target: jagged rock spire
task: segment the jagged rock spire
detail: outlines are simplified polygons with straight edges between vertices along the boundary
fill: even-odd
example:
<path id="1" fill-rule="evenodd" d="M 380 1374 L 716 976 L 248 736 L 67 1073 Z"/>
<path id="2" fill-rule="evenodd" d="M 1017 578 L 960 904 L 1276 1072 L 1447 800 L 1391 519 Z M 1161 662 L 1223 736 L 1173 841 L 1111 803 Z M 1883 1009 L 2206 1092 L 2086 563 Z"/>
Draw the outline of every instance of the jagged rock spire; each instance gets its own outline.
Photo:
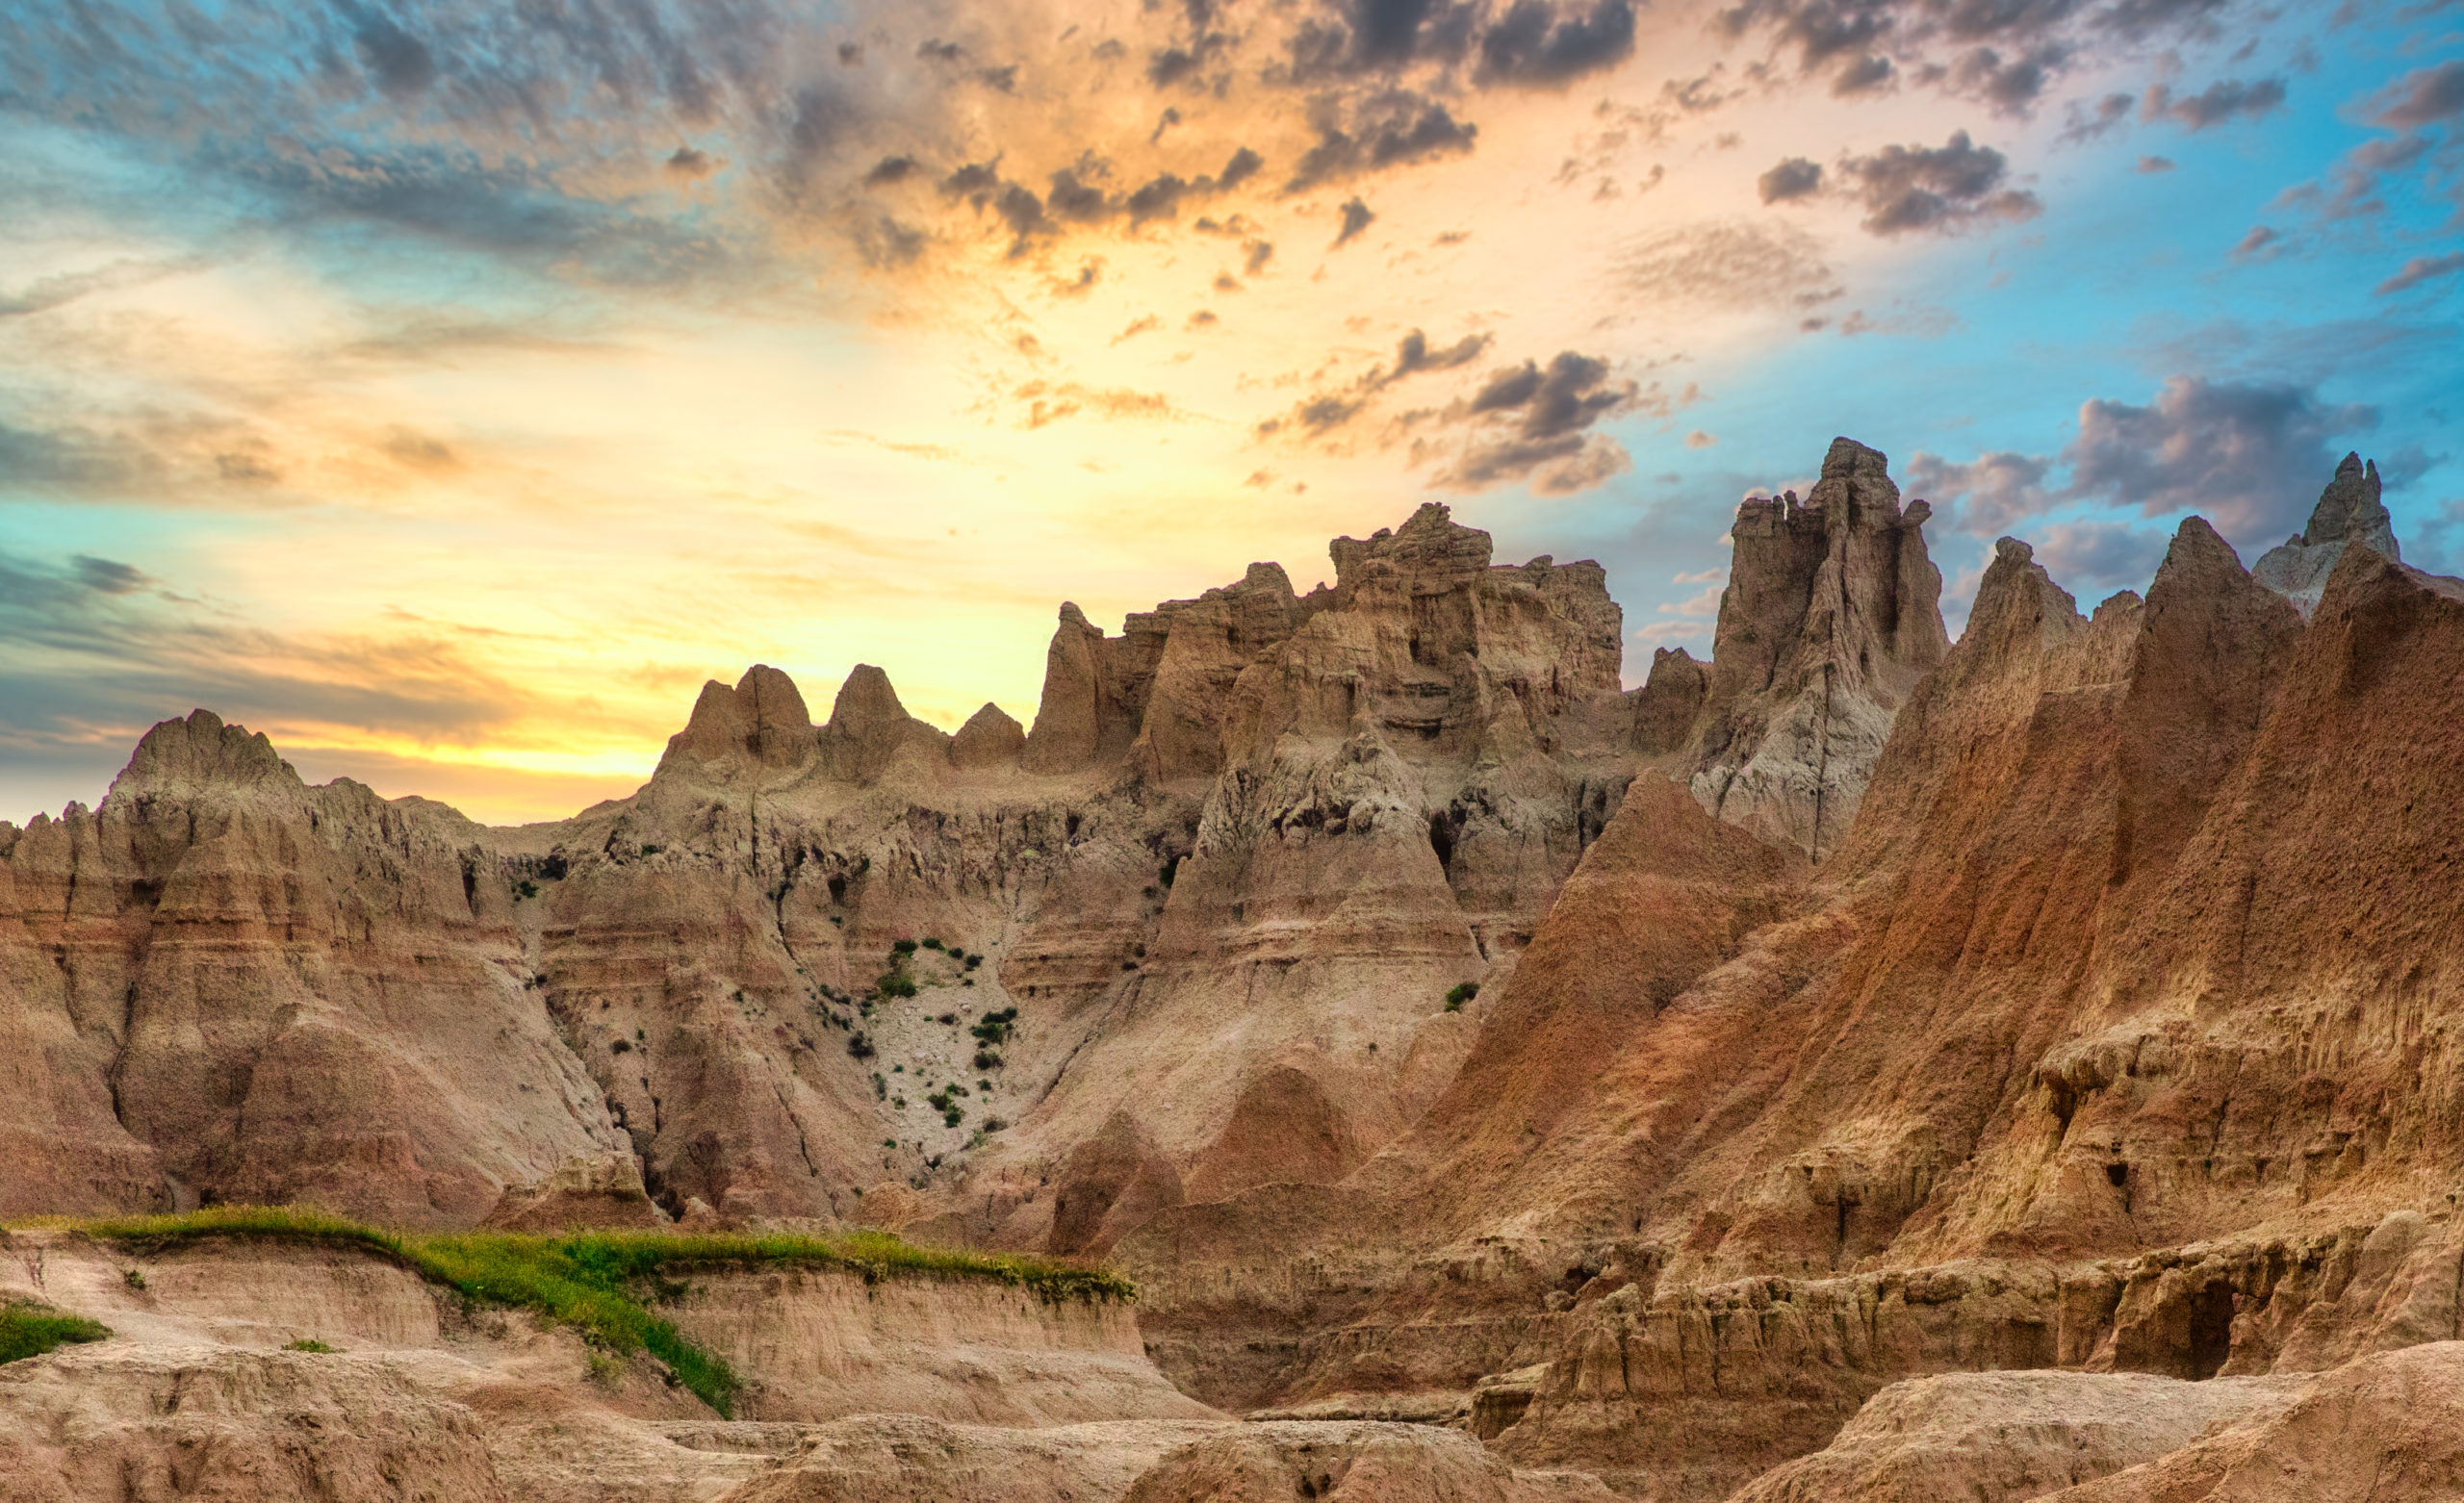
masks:
<path id="1" fill-rule="evenodd" d="M 2381 481 L 2374 462 L 2365 463 L 2357 453 L 2348 453 L 2323 493 L 2303 531 L 2263 555 L 2250 572 L 2261 583 L 2289 598 L 2305 620 L 2316 610 L 2332 569 L 2349 543 L 2358 542 L 2392 561 L 2401 562 L 2388 509 L 2381 503 Z"/>
<path id="2" fill-rule="evenodd" d="M 1938 607 L 1940 579 L 1920 532 L 1932 510 L 1920 499 L 1903 509 L 1884 453 L 1843 437 L 1834 440 L 1810 495 L 1747 498 L 1733 522 L 1731 580 L 1722 598 L 1692 787 L 1707 809 L 1820 860 L 1844 838 L 1896 709 L 1917 679 L 1940 662 L 1949 645 Z"/>

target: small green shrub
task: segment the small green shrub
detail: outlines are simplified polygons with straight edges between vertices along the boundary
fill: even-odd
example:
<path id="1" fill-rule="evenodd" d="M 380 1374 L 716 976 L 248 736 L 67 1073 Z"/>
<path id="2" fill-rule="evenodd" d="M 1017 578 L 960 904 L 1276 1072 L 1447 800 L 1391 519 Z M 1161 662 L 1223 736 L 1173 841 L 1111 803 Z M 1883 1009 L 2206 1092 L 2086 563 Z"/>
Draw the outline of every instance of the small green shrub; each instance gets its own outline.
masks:
<path id="1" fill-rule="evenodd" d="M 1478 982 L 1460 982 L 1447 992 L 1444 1000 L 1446 1012 L 1459 1012 L 1465 1003 L 1477 997 L 1479 989 Z"/>
<path id="2" fill-rule="evenodd" d="M 132 1290 L 144 1291 L 147 1287 L 147 1281 L 143 1272 L 140 1269 L 132 1267 L 122 1270 L 123 1283 Z"/>
<path id="3" fill-rule="evenodd" d="M 921 948 L 932 951 L 940 951 L 944 949 L 943 942 L 937 938 L 927 937 L 920 941 Z"/>
<path id="4" fill-rule="evenodd" d="M 918 993 L 918 986 L 914 980 L 902 971 L 893 970 L 883 975 L 877 980 L 876 990 L 880 995 L 890 998 L 907 999 L 915 997 Z"/>
<path id="5" fill-rule="evenodd" d="M 1004 1062 L 1001 1056 L 988 1050 L 979 1049 L 973 1057 L 972 1066 L 979 1071 L 1000 1068 Z"/>
<path id="6" fill-rule="evenodd" d="M 610 1043 L 611 1053 L 620 1054 L 630 1052 L 633 1046 L 630 1040 L 619 1038 Z"/>
<path id="7" fill-rule="evenodd" d="M 944 1109 L 943 1116 L 945 1128 L 957 1128 L 962 1121 L 965 1114 L 963 1108 L 953 1105 Z"/>
<path id="8" fill-rule="evenodd" d="M 661 853 L 663 848 L 657 844 L 646 843 L 640 847 L 640 854 L 644 857 L 650 857 Z"/>
<path id="9" fill-rule="evenodd" d="M 288 1351 L 316 1354 L 334 1354 L 338 1349 L 318 1339 L 302 1337 L 287 1343 L 283 1349 Z"/>
<path id="10" fill-rule="evenodd" d="M 986 1013 L 969 1031 L 981 1044 L 991 1046 L 1006 1042 L 1017 1016 L 1017 1008 L 1014 1006 Z"/>
<path id="11" fill-rule="evenodd" d="M 877 1100 L 886 1100 L 887 1090 L 886 1076 L 876 1070 L 871 1077 Z"/>
<path id="12" fill-rule="evenodd" d="M 95 1321 L 34 1303 L 0 1303 L 0 1363 L 7 1363 L 40 1355 L 64 1344 L 99 1341 L 111 1336 L 108 1328 Z"/>
<path id="13" fill-rule="evenodd" d="M 964 970 L 971 972 L 980 968 L 984 958 L 980 954 L 966 955 L 964 962 Z"/>
<path id="14" fill-rule="evenodd" d="M 886 1149 L 895 1150 L 897 1146 L 897 1141 L 893 1138 L 886 1138 L 883 1142 L 882 1146 Z"/>
<path id="15" fill-rule="evenodd" d="M 626 1364 L 613 1355 L 594 1350 L 587 1358 L 587 1373 L 591 1382 L 604 1388 L 612 1388 L 620 1384 L 625 1373 Z"/>
<path id="16" fill-rule="evenodd" d="M 875 1055 L 876 1050 L 864 1032 L 859 1031 L 851 1034 L 847 1042 L 847 1051 L 852 1057 L 860 1060 L 871 1057 Z"/>
<path id="17" fill-rule="evenodd" d="M 917 949 L 917 942 L 913 940 L 902 939 L 894 942 L 891 948 L 893 956 L 911 955 Z"/>
<path id="18" fill-rule="evenodd" d="M 535 882 L 527 879 L 519 883 L 517 890 L 521 898 L 526 900 L 534 899 L 539 895 L 539 888 Z"/>

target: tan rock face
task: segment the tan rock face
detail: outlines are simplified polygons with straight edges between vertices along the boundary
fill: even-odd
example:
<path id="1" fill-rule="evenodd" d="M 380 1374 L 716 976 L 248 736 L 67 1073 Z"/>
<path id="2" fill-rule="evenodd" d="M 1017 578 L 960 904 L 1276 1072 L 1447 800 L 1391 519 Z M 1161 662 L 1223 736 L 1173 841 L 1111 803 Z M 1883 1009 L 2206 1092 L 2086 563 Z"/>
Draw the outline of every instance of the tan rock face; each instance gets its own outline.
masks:
<path id="1" fill-rule="evenodd" d="M 1148 1340 L 1193 1391 L 1250 1403 L 1470 1386 L 1478 1375 L 1547 1364 L 1496 1442 L 1523 1464 L 1599 1465 L 1664 1497 L 1713 1496 L 1828 1436 L 1888 1381 L 1964 1367 L 2070 1365 L 2182 1378 L 2310 1371 L 2389 1343 L 2450 1339 L 2451 1129 L 2464 1089 L 2445 1042 L 2459 888 L 2432 877 L 2464 843 L 2449 800 L 2464 749 L 2417 728 L 2454 719 L 2464 587 L 2348 548 L 2308 627 L 2199 522 L 2186 523 L 2146 599 L 2117 596 L 2087 619 L 2016 542 L 2000 546 L 1962 642 L 1906 696 L 1850 833 L 1817 869 L 1755 836 L 1634 787 L 1548 915 L 1449 1089 L 1415 1127 L 1343 1183 L 1310 1199 L 1270 1189 L 1159 1213 L 1116 1253 L 1152 1285 Z M 1997 1293 L 1949 1270 L 1998 1259 Z"/>
<path id="2" fill-rule="evenodd" d="M 1460 1433 L 1419 1425 L 1370 1422 L 1310 1423 L 1285 1421 L 1255 1423 L 1190 1442 L 1162 1458 L 1130 1488 L 1125 1503 L 1277 1503 L 1296 1497 L 1340 1500 L 1347 1503 L 1550 1503 L 1614 1496 L 1596 1478 L 1516 1471 Z"/>
<path id="3" fill-rule="evenodd" d="M 2447 1341 L 2368 1358 L 2319 1381 L 2302 1398 L 2274 1416 L 2236 1426 L 2154 1461 L 2081 1486 L 2044 1494 L 2049 1503 L 2322 1503 L 2359 1495 L 2398 1503 L 2422 1503 L 2464 1494 L 2464 1343 Z"/>
<path id="4" fill-rule="evenodd" d="M 1735 548 L 1731 581 L 1722 602 L 1691 786 L 1712 812 L 1821 861 L 1847 838 L 1875 759 L 1908 693 L 1948 650 L 1938 607 L 1940 577 L 1928 557 L 1920 530 L 1931 510 L 1920 500 L 1903 512 L 1883 454 L 1844 438 L 1835 441 L 1810 496 L 1747 499 L 1731 529 Z"/>
<path id="5" fill-rule="evenodd" d="M 2242 1379 L 2194 1385 L 2171 1380 L 2045 1371 L 1963 1374 L 1897 1383 L 1871 1400 L 1824 1450 L 1768 1472 L 1733 1495 L 1735 1503 L 2015 1503 L 2163 1457 L 2201 1439 L 2211 1430 L 2267 1422 L 2298 1399 L 2305 1383 L 2283 1379 Z"/>
<path id="6" fill-rule="evenodd" d="M 621 1149 L 598 1090 L 578 1066 L 527 976 L 505 865 L 479 848 L 477 828 L 386 803 L 356 783 L 305 788 L 264 741 L 201 711 L 150 732 L 103 806 L 9 832 L 0 883 L 8 938 L 0 947 L 0 1031 L 13 1079 L 0 1100 L 0 1131 L 13 1172 L 0 1181 L 0 1208 L 10 1212 L 173 1208 L 208 1194 L 231 1200 L 318 1199 L 409 1224 L 475 1224 L 510 1185 L 540 1180 L 567 1161 Z"/>
<path id="7" fill-rule="evenodd" d="M 564 1216 L 877 1222 L 921 1236 L 1112 1257 L 1142 1285 L 1138 1344 L 1201 1401 L 1313 1414 L 1457 1414 L 1495 1453 L 1317 1432 L 1016 1454 L 1020 1489 L 1343 1490 L 1520 1497 L 1525 1467 L 1581 1467 L 1663 1500 L 1711 1499 L 1817 1452 L 1768 1486 L 1922 1497 L 1965 1440 L 1924 1435 L 1901 1382 L 1975 1371 L 2067 1369 L 2083 1414 L 2141 1393 L 2149 1409 L 2063 1430 L 2054 1384 L 1938 1384 L 1946 1435 L 2008 1434 L 1964 1476 L 1989 1492 L 2060 1484 L 2055 1456 L 2220 1498 L 2410 1390 L 2459 1329 L 2464 1070 L 2455 1052 L 2464 738 L 2464 586 L 2399 564 L 2364 467 L 2339 473 L 2301 548 L 2338 548 L 2305 619 L 2297 581 L 2250 573 L 2204 522 L 2185 522 L 2150 590 L 2082 611 L 2018 542 L 1998 545 L 1960 644 L 1944 650 L 1918 502 L 1902 509 L 1879 454 L 1843 441 L 1809 499 L 1748 503 L 1712 663 L 1661 653 L 1641 691 L 1618 692 L 1620 619 L 1595 565 L 1494 565 L 1486 537 L 1425 506 L 1397 530 L 1334 542 L 1335 584 L 1300 597 L 1274 566 L 1103 633 L 1065 606 L 1033 733 L 989 707 L 953 738 L 909 716 L 878 670 L 856 671 L 818 728 L 783 675 L 711 686 L 642 791 L 556 825 L 488 831 L 435 805 L 300 783 L 267 742 L 202 714 L 156 728 L 103 805 L 0 834 L 0 1211 L 300 1197 L 393 1221 L 537 1226 Z M 787 1354 L 900 1345 L 828 1299 L 762 1288 L 683 1315 L 779 1379 L 774 1422 L 808 1422 L 875 1378 Z M 835 1497 L 888 1453 L 919 1488 L 976 1486 L 1010 1451 L 959 1430 L 998 1409 L 944 1413 L 950 1435 L 851 1431 L 777 1486 Z M 2329 1403 L 2169 1447 L 2240 1379 L 2364 1373 Z M 1029 1418 L 1085 1420 L 1102 1361 L 1048 1382 L 1023 1337 L 989 1371 Z M 2388 1476 L 2438 1478 L 2444 1451 L 2402 1429 Z M 1091 1337 L 1127 1372 L 1141 1361 L 1117 1330 Z"/>
<path id="8" fill-rule="evenodd" d="M 1252 564 L 1237 583 L 1134 616 L 1111 638 L 1065 606 L 1034 734 L 988 705 L 954 738 L 911 717 L 880 669 L 856 668 L 817 727 L 796 684 L 767 665 L 705 689 L 642 791 L 557 825 L 492 832 L 422 800 L 385 803 L 350 784 L 305 788 L 266 741 L 201 714 L 150 733 L 105 807 L 0 833 L 0 965 L 11 980 L 0 1032 L 16 1044 L 0 1130 L 25 1169 L 0 1187 L 0 1210 L 35 1211 L 304 1198 L 394 1222 L 529 1226 L 683 1215 L 889 1219 L 941 1235 L 1098 1252 L 1156 1208 L 1287 1177 L 1340 1178 L 1411 1122 L 1451 1076 L 1473 1019 L 1442 1008 L 1449 989 L 1502 975 L 1621 794 L 1632 764 L 1618 690 L 1620 620 L 1596 565 L 1491 567 L 1488 539 L 1425 506 L 1400 529 L 1334 544 L 1337 584 L 1300 599 L 1277 565 Z M 895 971 L 919 995 L 872 994 Z M 901 1186 L 865 1210 L 860 1187 Z"/>

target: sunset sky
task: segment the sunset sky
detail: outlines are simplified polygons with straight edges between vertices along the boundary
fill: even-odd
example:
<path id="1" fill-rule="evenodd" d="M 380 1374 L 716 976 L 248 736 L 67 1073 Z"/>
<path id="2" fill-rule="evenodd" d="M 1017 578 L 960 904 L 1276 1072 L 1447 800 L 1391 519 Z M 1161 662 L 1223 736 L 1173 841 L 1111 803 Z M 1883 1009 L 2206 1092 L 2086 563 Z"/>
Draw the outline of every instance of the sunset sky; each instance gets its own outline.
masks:
<path id="1" fill-rule="evenodd" d="M 759 0 L 0 2 L 0 819 L 97 801 L 147 725 L 201 704 L 271 736 L 303 775 L 441 798 L 491 822 L 555 817 L 639 785 L 704 681 L 765 660 L 793 674 L 820 717 L 851 664 L 883 665 L 912 711 L 952 728 L 987 699 L 1030 721 L 1059 601 L 1102 624 L 1280 560 L 1303 591 L 1328 574 L 1327 538 L 1397 524 L 1425 498 L 1496 534 L 1500 560 L 1599 558 L 1627 614 L 1630 684 L 1662 645 L 1707 653 L 1735 501 L 1807 480 L 1835 433 L 1885 448 L 1907 493 L 1929 497 L 1954 632 L 1995 536 L 2022 536 L 2082 602 L 2146 583 L 2178 519 L 2205 513 L 2246 560 L 2298 526 L 2344 451 L 2376 458 L 2409 562 L 2463 570 L 2464 6 L 2431 3 L 2249 6 L 2196 0 L 1376 0 L 779 4 Z"/>

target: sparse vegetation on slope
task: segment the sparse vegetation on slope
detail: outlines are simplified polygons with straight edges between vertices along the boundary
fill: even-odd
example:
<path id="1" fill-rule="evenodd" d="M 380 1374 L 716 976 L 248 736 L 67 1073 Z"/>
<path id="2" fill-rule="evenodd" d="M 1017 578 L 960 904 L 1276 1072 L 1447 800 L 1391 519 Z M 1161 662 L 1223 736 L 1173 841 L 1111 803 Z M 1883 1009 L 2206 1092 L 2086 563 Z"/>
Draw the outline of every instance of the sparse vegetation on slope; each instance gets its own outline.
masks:
<path id="1" fill-rule="evenodd" d="M 218 1236 L 259 1237 L 366 1249 L 477 1303 L 531 1310 L 582 1331 L 591 1341 L 618 1355 L 647 1350 L 717 1413 L 730 1416 L 740 1381 L 723 1358 L 700 1348 L 646 1306 L 683 1294 L 676 1276 L 696 1269 L 779 1264 L 841 1268 L 874 1281 L 918 1275 L 997 1280 L 1053 1301 L 1133 1299 L 1135 1287 L 1117 1274 L 1033 1258 L 918 1247 L 881 1232 L 831 1237 L 767 1234 L 583 1231 L 550 1236 L 499 1233 L 397 1233 L 296 1207 L 218 1207 L 181 1214 L 92 1219 L 45 1218 L 27 1224 L 74 1231 L 140 1253 Z M 98 1339 L 103 1328 L 82 1321 L 96 1333 L 58 1339 Z M 7 1325 L 0 1325 L 0 1351 L 6 1348 Z"/>
<path id="2" fill-rule="evenodd" d="M 0 1364 L 44 1354 L 64 1344 L 98 1341 L 112 1335 L 107 1327 L 91 1319 L 70 1314 L 46 1306 L 28 1303 L 0 1303 Z"/>

